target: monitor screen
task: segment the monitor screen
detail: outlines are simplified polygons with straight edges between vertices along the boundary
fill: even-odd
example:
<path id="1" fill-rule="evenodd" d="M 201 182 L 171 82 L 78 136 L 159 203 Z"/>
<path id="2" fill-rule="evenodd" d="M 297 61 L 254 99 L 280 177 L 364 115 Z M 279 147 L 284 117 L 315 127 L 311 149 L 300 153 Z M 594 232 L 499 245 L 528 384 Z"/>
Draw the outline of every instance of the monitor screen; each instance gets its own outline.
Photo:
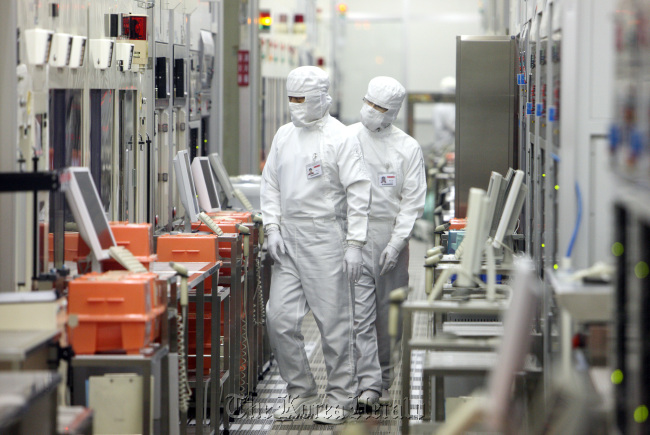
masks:
<path id="1" fill-rule="evenodd" d="M 182 157 L 183 163 L 185 167 L 186 173 L 189 174 L 191 173 L 191 170 L 189 158 L 189 154 L 185 151 L 184 152 L 180 152 L 182 153 Z M 192 178 L 190 176 L 189 183 L 189 189 L 190 187 L 192 194 L 193 192 L 193 197 L 196 197 L 196 192 L 194 183 Z"/>
<path id="2" fill-rule="evenodd" d="M 234 196 L 234 189 L 231 182 L 228 174 L 220 156 L 218 153 L 211 153 L 209 157 L 211 165 L 217 180 L 220 185 L 224 195 L 225 195 L 224 201 L 220 201 L 223 203 L 227 201 L 231 201 Z"/>
<path id="3" fill-rule="evenodd" d="M 66 198 L 79 229 L 80 235 L 92 250 L 93 254 L 97 260 L 103 260 L 109 257 L 108 249 L 116 244 L 95 185 L 88 168 L 74 167 L 66 170 L 62 177 L 62 188 L 65 192 Z"/>
<path id="4" fill-rule="evenodd" d="M 200 161 L 201 169 L 207 189 L 208 194 L 210 199 L 210 203 L 214 206 L 219 204 L 217 189 L 213 176 L 213 173 L 208 159 L 201 159 Z"/>
<path id="5" fill-rule="evenodd" d="M 506 175 L 503 179 L 501 183 L 493 218 L 489 232 L 489 236 L 493 238 L 495 237 L 505 204 L 513 182 L 515 173 L 513 169 L 511 167 Z"/>
<path id="6" fill-rule="evenodd" d="M 201 208 L 207 212 L 220 211 L 221 209 L 218 186 L 214 177 L 210 162 L 207 157 L 195 157 L 191 165 L 192 173 L 198 196 L 198 201 Z"/>
<path id="7" fill-rule="evenodd" d="M 508 185 L 506 198 L 495 236 L 493 246 L 498 249 L 503 243 L 504 238 L 507 234 L 507 231 L 512 221 L 513 216 L 518 216 L 521 210 L 523 203 L 522 198 L 525 199 L 525 191 L 526 187 L 523 183 L 524 174 L 522 170 L 517 170 Z M 524 189 L 523 195 L 522 193 L 522 189 Z"/>
<path id="8" fill-rule="evenodd" d="M 500 212 L 496 209 L 499 201 L 499 197 L 501 190 L 501 186 L 503 183 L 503 177 L 498 172 L 492 172 L 487 192 L 488 204 L 487 213 L 487 220 L 488 236 L 492 235 L 491 229 L 493 225 L 494 219 L 498 220 L 500 216 Z"/>
<path id="9" fill-rule="evenodd" d="M 186 211 L 186 217 L 190 219 L 191 222 L 198 222 L 198 217 L 197 216 L 200 211 L 197 198 L 196 190 L 192 176 L 190 165 L 188 152 L 183 150 L 178 152 L 174 159 L 174 170 L 180 197 L 182 204 Z"/>
<path id="10" fill-rule="evenodd" d="M 101 203 L 98 199 L 98 195 L 89 172 L 75 172 L 73 176 L 76 178 L 84 201 L 88 211 L 94 231 L 97 235 L 102 249 L 107 249 L 114 245 L 113 236 Z"/>
<path id="11" fill-rule="evenodd" d="M 467 223 L 464 240 L 463 240 L 464 252 L 460 267 L 464 273 L 460 273 L 454 284 L 457 287 L 471 287 L 475 286 L 472 276 L 478 273 L 480 269 L 482 252 L 487 238 L 487 219 L 488 199 L 484 190 L 476 188 L 470 188 L 467 213 Z"/>

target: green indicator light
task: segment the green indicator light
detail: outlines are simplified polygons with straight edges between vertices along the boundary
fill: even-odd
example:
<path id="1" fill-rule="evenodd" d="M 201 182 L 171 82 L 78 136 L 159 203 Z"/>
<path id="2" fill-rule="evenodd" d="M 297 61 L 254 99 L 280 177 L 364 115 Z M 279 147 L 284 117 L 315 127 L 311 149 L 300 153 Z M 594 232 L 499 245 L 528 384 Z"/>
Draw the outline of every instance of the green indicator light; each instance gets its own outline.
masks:
<path id="1" fill-rule="evenodd" d="M 545 248 L 545 244 L 543 242 L 541 245 L 542 248 Z"/>
<path id="2" fill-rule="evenodd" d="M 554 189 L 555 187 L 555 190 L 559 190 L 559 185 L 555 185 Z"/>
<path id="3" fill-rule="evenodd" d="M 554 270 L 558 270 L 559 267 L 558 264 L 554 264 L 553 266 Z"/>
<path id="4" fill-rule="evenodd" d="M 543 172 L 542 177 L 546 177 L 546 174 L 544 173 Z"/>
<path id="5" fill-rule="evenodd" d="M 624 248 L 623 244 L 619 242 L 615 242 L 612 246 L 611 251 L 614 256 L 621 256 L 624 252 Z"/>
<path id="6" fill-rule="evenodd" d="M 637 407 L 634 412 L 634 418 L 635 422 L 640 423 L 644 423 L 648 418 L 649 413 L 648 408 L 644 405 L 640 405 L 642 406 Z"/>
<path id="7" fill-rule="evenodd" d="M 642 279 L 646 278 L 650 273 L 650 268 L 646 262 L 639 262 L 635 267 L 634 271 L 637 278 Z"/>
<path id="8" fill-rule="evenodd" d="M 623 379 L 623 374 L 621 370 L 617 369 L 612 373 L 610 378 L 612 383 L 616 385 L 618 385 L 622 383 Z"/>

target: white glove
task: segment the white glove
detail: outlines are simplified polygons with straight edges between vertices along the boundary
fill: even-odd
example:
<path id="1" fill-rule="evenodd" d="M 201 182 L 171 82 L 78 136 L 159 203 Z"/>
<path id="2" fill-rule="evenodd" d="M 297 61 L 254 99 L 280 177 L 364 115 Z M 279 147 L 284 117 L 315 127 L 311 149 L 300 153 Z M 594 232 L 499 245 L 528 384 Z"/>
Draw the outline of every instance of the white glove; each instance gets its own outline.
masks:
<path id="1" fill-rule="evenodd" d="M 387 246 L 383 251 L 380 256 L 379 264 L 383 267 L 379 275 L 382 276 L 394 269 L 397 263 L 397 260 L 399 255 L 399 251 L 388 244 Z"/>
<path id="2" fill-rule="evenodd" d="M 363 263 L 362 262 L 362 250 L 360 246 L 352 245 L 348 245 L 346 252 L 345 252 L 343 268 L 344 272 L 348 274 L 349 279 L 353 280 L 354 282 L 358 281 L 361 275 Z"/>
<path id="3" fill-rule="evenodd" d="M 273 229 L 269 228 L 266 233 L 267 243 L 267 249 L 272 259 L 277 263 L 281 263 L 280 258 L 280 254 L 286 254 L 286 250 L 283 239 L 279 230 L 280 229 L 275 228 Z"/>

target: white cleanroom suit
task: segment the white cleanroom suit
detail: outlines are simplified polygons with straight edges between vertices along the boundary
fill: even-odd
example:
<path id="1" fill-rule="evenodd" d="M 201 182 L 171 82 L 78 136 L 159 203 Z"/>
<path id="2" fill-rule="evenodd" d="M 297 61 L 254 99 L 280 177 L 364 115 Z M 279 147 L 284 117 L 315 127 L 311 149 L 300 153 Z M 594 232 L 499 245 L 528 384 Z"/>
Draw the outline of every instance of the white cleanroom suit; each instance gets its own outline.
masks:
<path id="1" fill-rule="evenodd" d="M 370 81 L 361 111 L 361 122 L 349 126 L 346 146 L 361 146 L 372 185 L 372 202 L 369 217 L 368 240 L 362 251 L 364 264 L 362 277 L 355 286 L 355 325 L 357 336 L 359 393 L 369 390 L 380 393 L 391 385 L 390 342 L 388 332 L 389 292 L 397 288 L 408 285 L 408 244 L 416 219 L 422 215 L 426 193 L 426 182 L 422 151 L 417 141 L 393 125 L 405 96 L 405 89 L 397 80 L 387 77 L 376 77 Z"/>
<path id="2" fill-rule="evenodd" d="M 276 262 L 272 272 L 270 295 L 267 308 L 268 330 L 272 348 L 282 377 L 288 383 L 287 390 L 290 397 L 313 398 L 319 393 L 305 353 L 301 325 L 304 317 L 311 309 L 320 332 L 328 380 L 326 391 L 327 404 L 350 411 L 353 407 L 357 387 L 355 371 L 353 317 L 354 301 L 350 281 L 357 279 L 361 272 L 361 248 L 366 241 L 370 195 L 370 181 L 364 165 L 359 144 L 343 144 L 345 126 L 328 114 L 331 98 L 328 94 L 329 81 L 326 73 L 317 67 L 300 67 L 290 73 L 287 80 L 288 97 L 304 97 L 303 103 L 290 103 L 292 122 L 281 127 L 276 134 L 262 175 L 261 190 L 261 207 L 266 230 L 269 235 L 268 250 Z"/>

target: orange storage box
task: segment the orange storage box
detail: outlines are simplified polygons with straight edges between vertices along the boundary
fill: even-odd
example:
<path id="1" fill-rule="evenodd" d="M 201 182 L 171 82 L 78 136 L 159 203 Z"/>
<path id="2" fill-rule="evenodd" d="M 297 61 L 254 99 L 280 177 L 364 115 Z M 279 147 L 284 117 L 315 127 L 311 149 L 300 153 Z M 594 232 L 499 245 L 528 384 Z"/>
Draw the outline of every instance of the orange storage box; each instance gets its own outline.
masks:
<path id="1" fill-rule="evenodd" d="M 242 219 L 223 219 L 225 218 L 209 215 L 221 229 L 225 233 L 237 233 L 239 232 L 236 227 L 236 224 L 245 223 Z M 192 230 L 195 231 L 200 230 L 198 231 L 212 232 L 206 225 L 199 221 L 200 222 L 192 222 Z"/>
<path id="2" fill-rule="evenodd" d="M 212 213 L 209 214 L 213 219 L 218 218 L 227 218 L 240 219 L 246 223 L 253 223 L 252 216 L 252 212 L 228 211 L 220 211 Z"/>
<path id="3" fill-rule="evenodd" d="M 117 245 L 124 247 L 130 251 L 143 265 L 147 270 L 151 270 L 151 264 L 157 261 L 157 256 L 153 252 L 152 226 L 148 223 L 138 224 L 133 224 L 126 222 L 111 222 L 110 225 L 112 231 Z M 124 270 L 123 266 L 119 264 L 116 260 L 110 258 L 102 262 L 102 270 L 106 271 L 111 270 Z"/>
<path id="4" fill-rule="evenodd" d="M 155 285 L 156 273 L 134 273 L 113 271 L 104 273 L 90 273 L 75 279 L 69 283 L 68 302 L 68 315 L 76 317 L 78 321 L 78 326 L 69 329 L 70 342 L 76 354 L 94 354 L 98 352 L 125 352 L 135 355 L 158 338 L 162 316 L 166 308 L 163 303 L 163 297 L 159 293 L 159 287 Z"/>
<path id="5" fill-rule="evenodd" d="M 465 229 L 465 228 L 467 224 L 467 219 L 465 218 L 453 218 L 451 219 L 450 220 L 450 225 L 449 229 L 452 230 L 460 230 Z"/>
<path id="6" fill-rule="evenodd" d="M 64 232 L 64 261 L 69 261 L 76 262 L 80 260 L 85 260 L 90 253 L 90 249 L 78 232 Z M 48 233 L 48 245 L 49 261 L 53 263 L 54 259 L 53 233 Z"/>
<path id="7" fill-rule="evenodd" d="M 215 222 L 222 230 L 225 234 L 233 233 L 237 235 L 238 231 L 235 224 L 242 223 L 241 219 L 234 220 L 232 219 L 224 220 L 216 218 Z M 230 242 L 219 242 L 219 254 L 220 258 L 231 258 L 231 246 Z M 195 231 L 197 230 L 204 231 L 212 231 L 200 222 L 198 223 L 193 223 L 191 228 Z M 219 271 L 219 276 L 230 276 L 230 268 L 221 268 Z"/>
<path id="8" fill-rule="evenodd" d="M 157 249 L 158 261 L 163 262 L 173 261 L 178 262 L 216 262 L 220 259 L 218 251 L 218 237 L 214 234 L 201 234 L 184 233 L 175 235 L 161 235 L 157 241 Z"/>
<path id="9" fill-rule="evenodd" d="M 125 247 L 136 257 L 145 257 L 153 255 L 152 244 L 153 246 L 152 227 L 151 223 L 145 223 L 137 224 L 125 222 L 110 222 L 110 227 L 113 233 L 117 245 Z"/>

